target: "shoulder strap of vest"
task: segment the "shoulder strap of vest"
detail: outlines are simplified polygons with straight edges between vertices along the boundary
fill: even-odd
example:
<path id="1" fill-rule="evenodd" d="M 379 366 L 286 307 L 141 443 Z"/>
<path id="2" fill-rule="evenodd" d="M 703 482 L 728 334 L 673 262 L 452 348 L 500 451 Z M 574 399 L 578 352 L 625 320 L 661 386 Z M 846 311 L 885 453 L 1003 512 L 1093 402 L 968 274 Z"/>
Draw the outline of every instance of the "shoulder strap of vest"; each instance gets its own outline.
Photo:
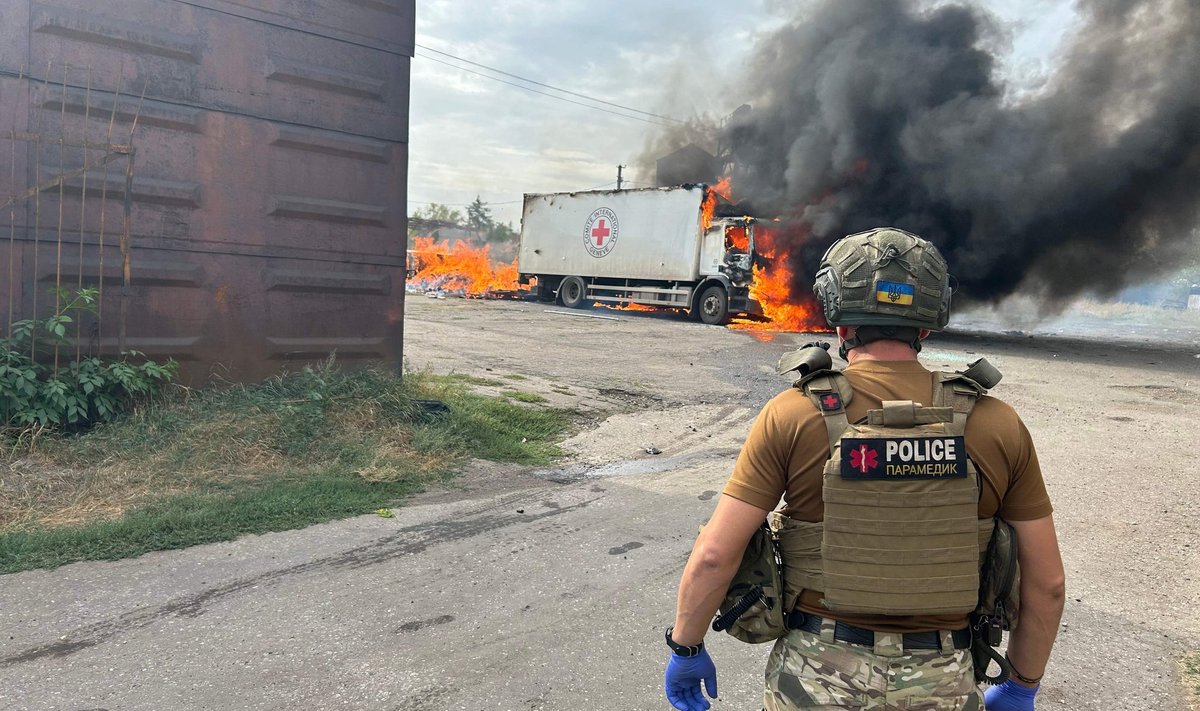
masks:
<path id="1" fill-rule="evenodd" d="M 853 392 L 848 380 L 841 372 L 833 370 L 821 370 L 806 375 L 794 383 L 794 387 L 802 389 L 822 415 L 827 431 L 829 447 L 831 453 L 844 432 L 849 428 L 849 423 L 845 408 L 852 398 Z"/>
<path id="2" fill-rule="evenodd" d="M 949 407 L 953 409 L 953 420 L 949 433 L 956 435 L 965 435 L 966 421 L 978 399 L 986 393 L 986 389 L 978 383 L 961 373 L 936 372 L 934 386 L 934 406 Z"/>

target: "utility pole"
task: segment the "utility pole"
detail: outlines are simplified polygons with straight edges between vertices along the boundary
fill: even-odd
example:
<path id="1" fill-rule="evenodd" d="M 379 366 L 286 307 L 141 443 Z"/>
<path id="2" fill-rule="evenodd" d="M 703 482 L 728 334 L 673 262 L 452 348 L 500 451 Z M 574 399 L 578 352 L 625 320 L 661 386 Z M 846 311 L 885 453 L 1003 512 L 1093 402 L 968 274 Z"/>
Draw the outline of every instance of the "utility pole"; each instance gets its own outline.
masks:
<path id="1" fill-rule="evenodd" d="M 625 166 L 618 164 L 617 187 L 618 192 L 621 188 L 623 183 L 622 171 Z"/>

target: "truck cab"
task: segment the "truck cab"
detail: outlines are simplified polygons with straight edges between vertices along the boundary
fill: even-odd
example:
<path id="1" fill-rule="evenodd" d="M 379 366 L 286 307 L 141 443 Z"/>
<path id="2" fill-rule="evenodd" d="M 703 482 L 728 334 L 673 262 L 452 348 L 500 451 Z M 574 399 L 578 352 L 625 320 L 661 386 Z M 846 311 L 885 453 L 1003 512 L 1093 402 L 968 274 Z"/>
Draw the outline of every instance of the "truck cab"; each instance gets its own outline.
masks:
<path id="1" fill-rule="evenodd" d="M 742 287 L 749 286 L 753 278 L 752 269 L 754 250 L 754 228 L 756 220 L 751 217 L 744 217 L 715 219 L 704 235 L 701 251 L 700 274 L 707 276 L 726 275 L 734 286 Z"/>
<path id="2" fill-rule="evenodd" d="M 754 316 L 761 315 L 761 306 L 750 296 L 749 289 L 753 282 L 753 269 L 755 249 L 755 219 L 748 216 L 714 219 L 702 237 L 699 273 L 702 279 L 694 293 L 691 311 L 696 318 L 706 323 L 717 324 L 725 322 L 733 312 Z"/>

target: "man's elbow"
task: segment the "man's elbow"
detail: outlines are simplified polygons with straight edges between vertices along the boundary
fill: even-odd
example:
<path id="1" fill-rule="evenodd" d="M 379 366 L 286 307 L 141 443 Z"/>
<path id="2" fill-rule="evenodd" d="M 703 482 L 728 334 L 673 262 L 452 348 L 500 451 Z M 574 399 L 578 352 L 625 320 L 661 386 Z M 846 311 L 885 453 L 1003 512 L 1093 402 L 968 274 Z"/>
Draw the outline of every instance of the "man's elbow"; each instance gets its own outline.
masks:
<path id="1" fill-rule="evenodd" d="M 741 552 L 732 550 L 727 546 L 710 543 L 699 545 L 691 557 L 694 565 L 699 572 L 719 572 L 727 570 L 737 565 L 741 558 Z"/>
<path id="2" fill-rule="evenodd" d="M 1036 604 L 1040 607 L 1061 610 L 1065 605 L 1066 587 L 1065 575 L 1061 570 L 1051 575 L 1043 575 L 1031 580 L 1027 579 L 1026 584 L 1022 586 L 1022 596 L 1024 604 Z"/>

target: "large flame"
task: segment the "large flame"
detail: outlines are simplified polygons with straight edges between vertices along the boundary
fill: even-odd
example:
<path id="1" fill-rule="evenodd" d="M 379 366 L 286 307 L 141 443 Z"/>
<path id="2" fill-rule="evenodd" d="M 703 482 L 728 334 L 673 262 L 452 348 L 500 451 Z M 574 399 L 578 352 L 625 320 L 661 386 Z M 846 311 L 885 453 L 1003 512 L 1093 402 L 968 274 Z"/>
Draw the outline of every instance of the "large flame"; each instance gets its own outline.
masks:
<path id="1" fill-rule="evenodd" d="M 753 279 L 750 289 L 751 297 L 761 305 L 764 316 L 770 321 L 737 321 L 730 324 L 730 328 L 745 330 L 800 332 L 823 332 L 829 329 L 813 297 L 807 294 L 797 294 L 793 292 L 793 272 L 789 263 L 790 250 L 779 244 L 778 230 L 759 222 L 755 230 L 755 250 L 760 260 L 766 262 L 766 266 L 754 265 L 752 269 Z"/>
<path id="2" fill-rule="evenodd" d="M 750 291 L 752 298 L 759 302 L 768 321 L 735 321 L 729 327 L 743 330 L 805 332 L 829 330 L 814 299 L 810 295 L 793 293 L 793 274 L 789 262 L 790 250 L 781 246 L 777 230 L 759 222 L 755 227 L 755 251 L 758 256 L 757 262 L 767 262 L 765 267 L 756 263 L 752 269 L 753 279 Z M 702 207 L 702 225 L 706 230 L 711 226 L 718 196 L 732 203 L 732 191 L 731 176 L 720 178 L 717 184 L 708 187 Z M 726 230 L 727 248 L 738 250 L 748 250 L 748 236 L 744 227 L 734 227 Z"/>
<path id="3" fill-rule="evenodd" d="M 727 201 L 731 199 L 731 177 L 727 176 L 720 179 L 717 184 L 706 188 L 705 198 L 702 204 L 702 209 L 701 226 L 705 231 L 711 226 L 715 211 L 718 196 L 723 198 Z"/>
<path id="4" fill-rule="evenodd" d="M 490 245 L 474 246 L 460 240 L 452 245 L 444 240 L 440 242 L 431 237 L 414 237 L 409 251 L 416 274 L 408 279 L 409 285 L 418 289 L 454 292 L 473 297 L 492 295 L 498 292 L 512 292 L 522 288 L 518 283 L 518 272 L 516 259 L 511 263 L 493 262 L 490 255 Z"/>

